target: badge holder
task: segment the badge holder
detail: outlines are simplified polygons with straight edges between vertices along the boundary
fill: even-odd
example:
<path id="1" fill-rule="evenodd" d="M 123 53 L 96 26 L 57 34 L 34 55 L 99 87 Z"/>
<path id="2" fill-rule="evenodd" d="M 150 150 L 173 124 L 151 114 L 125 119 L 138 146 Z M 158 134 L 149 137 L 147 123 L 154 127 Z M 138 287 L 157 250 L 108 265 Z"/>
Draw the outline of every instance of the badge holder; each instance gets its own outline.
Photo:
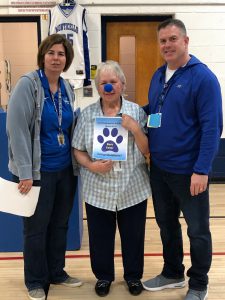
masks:
<path id="1" fill-rule="evenodd" d="M 63 133 L 62 132 L 57 135 L 58 142 L 60 146 L 65 145 L 65 138 Z"/>
<path id="2" fill-rule="evenodd" d="M 122 171 L 121 162 L 119 161 L 114 161 L 113 166 L 113 170 L 116 172 L 121 172 Z"/>
<path id="3" fill-rule="evenodd" d="M 147 127 L 152 128 L 157 128 L 161 127 L 161 120 L 162 114 L 160 113 L 154 113 L 156 114 L 152 114 L 148 116 Z"/>

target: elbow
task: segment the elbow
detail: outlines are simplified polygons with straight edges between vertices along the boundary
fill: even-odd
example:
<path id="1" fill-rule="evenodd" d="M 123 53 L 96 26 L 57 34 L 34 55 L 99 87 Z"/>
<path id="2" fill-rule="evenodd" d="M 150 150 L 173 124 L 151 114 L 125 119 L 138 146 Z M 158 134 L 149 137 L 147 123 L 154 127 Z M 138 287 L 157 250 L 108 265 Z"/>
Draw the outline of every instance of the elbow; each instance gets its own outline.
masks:
<path id="1" fill-rule="evenodd" d="M 139 148 L 142 154 L 147 157 L 150 155 L 149 146 L 147 142 L 145 145 L 144 145 L 140 148 Z"/>
<path id="2" fill-rule="evenodd" d="M 150 154 L 149 149 L 149 148 L 145 149 L 144 148 L 142 153 L 145 157 L 149 157 Z"/>
<path id="3" fill-rule="evenodd" d="M 74 148 L 73 149 L 73 154 L 76 160 L 78 160 L 79 150 L 78 150 Z"/>

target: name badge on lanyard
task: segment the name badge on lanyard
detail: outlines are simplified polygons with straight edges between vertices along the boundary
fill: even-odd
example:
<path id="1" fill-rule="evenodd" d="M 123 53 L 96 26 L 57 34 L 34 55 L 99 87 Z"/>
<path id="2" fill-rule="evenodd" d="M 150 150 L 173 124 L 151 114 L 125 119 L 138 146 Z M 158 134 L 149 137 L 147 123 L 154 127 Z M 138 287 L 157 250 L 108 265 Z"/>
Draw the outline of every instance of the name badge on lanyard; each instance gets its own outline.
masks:
<path id="1" fill-rule="evenodd" d="M 151 114 L 148 116 L 147 127 L 152 128 L 157 128 L 161 127 L 161 121 L 162 113 L 154 113 L 156 114 Z"/>

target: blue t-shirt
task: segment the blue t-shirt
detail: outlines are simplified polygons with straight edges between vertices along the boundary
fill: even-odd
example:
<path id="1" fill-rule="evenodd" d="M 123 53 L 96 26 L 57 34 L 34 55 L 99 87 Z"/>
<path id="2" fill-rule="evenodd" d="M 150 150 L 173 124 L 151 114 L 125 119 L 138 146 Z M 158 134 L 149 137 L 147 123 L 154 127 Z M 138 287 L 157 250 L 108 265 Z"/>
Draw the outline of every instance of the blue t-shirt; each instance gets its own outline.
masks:
<path id="1" fill-rule="evenodd" d="M 65 141 L 64 145 L 60 145 L 58 141 L 59 128 L 58 117 L 57 113 L 56 113 L 49 86 L 48 80 L 43 70 L 38 70 L 39 77 L 40 77 L 45 94 L 44 104 L 41 119 L 41 130 L 40 134 L 41 152 L 41 171 L 58 171 L 63 169 L 67 167 L 71 164 L 71 148 L 70 133 L 73 120 L 73 113 L 65 88 L 62 78 L 59 78 L 59 85 L 61 90 L 62 104 L 62 122 L 61 127 L 64 135 Z M 58 97 L 59 95 L 58 90 L 54 95 L 54 101 L 58 112 L 59 108 Z"/>

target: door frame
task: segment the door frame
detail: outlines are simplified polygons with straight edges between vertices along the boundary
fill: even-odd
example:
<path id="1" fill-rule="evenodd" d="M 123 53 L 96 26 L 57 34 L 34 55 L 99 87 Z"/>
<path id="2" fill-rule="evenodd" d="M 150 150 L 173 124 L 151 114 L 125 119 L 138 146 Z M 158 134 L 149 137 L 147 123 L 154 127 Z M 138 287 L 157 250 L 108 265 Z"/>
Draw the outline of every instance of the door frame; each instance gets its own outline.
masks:
<path id="1" fill-rule="evenodd" d="M 41 41 L 41 29 L 40 20 L 40 16 L 0 16 L 0 23 L 36 23 L 37 25 L 37 36 L 38 46 L 40 45 Z"/>
<path id="2" fill-rule="evenodd" d="M 153 22 L 153 21 L 157 22 L 161 22 L 165 20 L 173 17 L 173 15 L 132 15 L 126 16 L 128 15 L 111 16 L 107 15 L 107 16 L 102 15 L 101 18 L 101 33 L 102 44 L 101 57 L 102 61 L 106 61 L 107 45 L 107 40 L 106 29 L 107 23 L 112 22 Z"/>

